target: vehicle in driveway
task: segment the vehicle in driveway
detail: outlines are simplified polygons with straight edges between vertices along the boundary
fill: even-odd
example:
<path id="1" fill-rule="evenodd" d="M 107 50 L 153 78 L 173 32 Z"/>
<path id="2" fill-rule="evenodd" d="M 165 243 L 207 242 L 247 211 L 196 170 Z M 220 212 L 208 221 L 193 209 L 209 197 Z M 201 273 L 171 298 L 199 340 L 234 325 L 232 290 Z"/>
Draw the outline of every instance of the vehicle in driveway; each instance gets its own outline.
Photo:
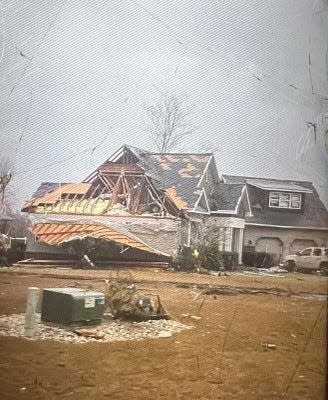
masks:
<path id="1" fill-rule="evenodd" d="M 328 273 L 328 249 L 323 247 L 310 247 L 291 255 L 286 256 L 284 263 L 284 267 L 291 272 L 295 271 L 306 272 L 311 272 L 315 271 L 320 270 L 322 274 L 327 275 Z"/>

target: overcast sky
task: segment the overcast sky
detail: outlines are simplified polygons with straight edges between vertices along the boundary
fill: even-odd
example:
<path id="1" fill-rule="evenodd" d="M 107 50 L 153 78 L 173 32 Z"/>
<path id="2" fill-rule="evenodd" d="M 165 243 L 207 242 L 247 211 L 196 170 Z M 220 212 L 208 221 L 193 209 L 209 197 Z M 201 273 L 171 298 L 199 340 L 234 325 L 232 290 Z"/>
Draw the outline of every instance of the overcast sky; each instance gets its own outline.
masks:
<path id="1" fill-rule="evenodd" d="M 328 17 L 327 0 L 52 0 L 2 0 L 1 5 L 1 91 L 0 142 L 1 156 L 9 156 L 15 164 L 16 174 L 14 185 L 19 202 L 29 197 L 42 181 L 66 182 L 84 179 L 93 169 L 124 143 L 151 150 L 151 144 L 145 131 L 145 106 L 157 101 L 161 92 L 171 93 L 183 98 L 187 106 L 193 108 L 192 121 L 198 128 L 179 151 L 194 151 L 215 148 L 218 168 L 224 173 L 312 180 L 326 202 L 328 185 L 327 156 L 324 139 L 324 115 L 326 111 L 323 98 L 328 98 L 326 61 L 327 57 Z"/>

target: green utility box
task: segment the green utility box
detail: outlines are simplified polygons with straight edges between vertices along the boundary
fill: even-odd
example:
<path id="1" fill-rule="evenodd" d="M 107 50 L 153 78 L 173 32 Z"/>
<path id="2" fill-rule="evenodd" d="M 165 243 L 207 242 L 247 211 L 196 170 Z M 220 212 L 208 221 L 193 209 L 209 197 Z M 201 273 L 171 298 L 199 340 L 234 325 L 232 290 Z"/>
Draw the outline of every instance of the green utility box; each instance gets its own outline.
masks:
<path id="1" fill-rule="evenodd" d="M 51 288 L 43 290 L 43 294 L 41 310 L 41 319 L 44 321 L 62 324 L 86 324 L 90 323 L 91 324 L 100 322 L 105 308 L 105 296 L 103 293 L 77 288 Z"/>

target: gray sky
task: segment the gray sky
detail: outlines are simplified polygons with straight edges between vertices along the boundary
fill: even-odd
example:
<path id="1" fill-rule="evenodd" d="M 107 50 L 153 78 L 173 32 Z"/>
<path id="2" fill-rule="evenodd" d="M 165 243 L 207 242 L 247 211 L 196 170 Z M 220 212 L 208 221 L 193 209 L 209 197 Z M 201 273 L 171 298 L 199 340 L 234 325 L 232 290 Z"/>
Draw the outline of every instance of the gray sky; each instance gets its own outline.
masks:
<path id="1" fill-rule="evenodd" d="M 2 156 L 9 156 L 15 161 L 16 175 L 14 184 L 19 202 L 29 197 L 41 181 L 81 181 L 99 164 L 124 143 L 148 149 L 152 147 L 145 131 L 145 105 L 157 101 L 161 92 L 173 93 L 184 98 L 187 105 L 193 107 L 192 122 L 198 129 L 179 150 L 184 151 L 198 151 L 204 147 L 217 149 L 216 157 L 219 170 L 225 173 L 312 180 L 326 202 L 328 197 L 327 154 L 324 141 L 324 98 L 328 98 L 326 61 L 327 55 L 328 17 L 326 0 L 178 0 L 23 0 L 2 0 L 1 5 L 1 93 L 0 147 Z M 306 122 L 317 124 L 316 135 L 311 127 Z M 309 52 L 311 61 L 309 72 Z"/>

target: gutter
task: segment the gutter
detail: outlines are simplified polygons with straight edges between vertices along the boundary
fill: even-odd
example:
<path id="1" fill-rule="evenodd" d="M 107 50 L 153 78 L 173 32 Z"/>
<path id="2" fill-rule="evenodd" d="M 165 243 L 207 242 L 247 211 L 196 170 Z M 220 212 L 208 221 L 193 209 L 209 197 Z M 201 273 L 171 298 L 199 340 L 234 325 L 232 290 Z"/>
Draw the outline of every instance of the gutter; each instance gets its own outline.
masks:
<path id="1" fill-rule="evenodd" d="M 295 229 L 312 230 L 327 230 L 328 232 L 328 227 L 310 227 L 292 226 L 273 225 L 267 224 L 253 223 L 245 222 L 245 225 L 248 226 L 254 226 L 267 227 L 274 228 L 291 229 Z"/>

